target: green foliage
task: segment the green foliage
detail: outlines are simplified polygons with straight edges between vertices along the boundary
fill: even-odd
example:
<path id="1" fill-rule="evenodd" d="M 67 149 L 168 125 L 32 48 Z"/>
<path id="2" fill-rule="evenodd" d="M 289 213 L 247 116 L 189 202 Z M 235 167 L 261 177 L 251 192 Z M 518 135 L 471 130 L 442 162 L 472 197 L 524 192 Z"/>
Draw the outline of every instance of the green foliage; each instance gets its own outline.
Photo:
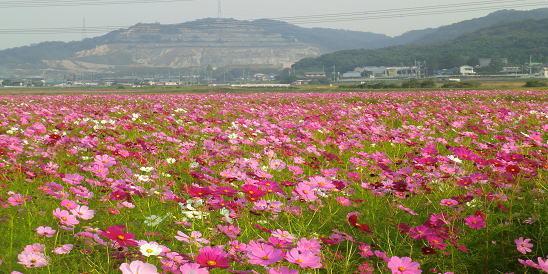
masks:
<path id="1" fill-rule="evenodd" d="M 475 88 L 480 86 L 481 84 L 481 83 L 473 81 L 470 81 L 466 82 L 450 82 L 446 83 L 441 87 L 444 88 Z"/>
<path id="2" fill-rule="evenodd" d="M 531 54 L 536 61 L 548 62 L 548 19 L 517 22 L 505 25 L 488 28 L 469 34 L 464 35 L 452 41 L 438 44 L 399 46 L 373 50 L 366 49 L 341 51 L 321 56 L 317 58 L 306 58 L 295 64 L 295 68 L 301 70 L 307 70 L 311 68 L 336 66 L 340 71 L 348 71 L 360 66 L 385 66 L 409 64 L 413 64 L 415 60 L 422 60 L 426 61 L 430 69 L 439 69 L 455 67 L 462 65 L 476 65 L 478 59 L 483 57 L 500 58 L 508 58 L 510 63 L 520 63 L 528 60 Z"/>
<path id="3" fill-rule="evenodd" d="M 548 83 L 546 81 L 540 80 L 536 79 L 538 80 L 531 80 L 527 81 L 524 87 L 544 87 L 548 86 Z"/>

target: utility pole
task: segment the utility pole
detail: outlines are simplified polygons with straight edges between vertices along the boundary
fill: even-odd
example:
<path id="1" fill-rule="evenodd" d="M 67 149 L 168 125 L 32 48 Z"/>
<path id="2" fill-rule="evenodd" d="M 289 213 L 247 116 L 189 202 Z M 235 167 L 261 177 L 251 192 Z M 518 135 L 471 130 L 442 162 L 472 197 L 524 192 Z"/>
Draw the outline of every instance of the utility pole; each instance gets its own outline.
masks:
<path id="1" fill-rule="evenodd" d="M 532 75 L 532 57 L 530 54 L 529 63 L 529 76 Z"/>
<path id="2" fill-rule="evenodd" d="M 218 0 L 218 18 L 222 18 L 222 5 L 221 0 Z"/>
<path id="3" fill-rule="evenodd" d="M 336 82 L 337 81 L 336 68 L 336 64 L 334 64 L 333 67 L 333 82 Z"/>

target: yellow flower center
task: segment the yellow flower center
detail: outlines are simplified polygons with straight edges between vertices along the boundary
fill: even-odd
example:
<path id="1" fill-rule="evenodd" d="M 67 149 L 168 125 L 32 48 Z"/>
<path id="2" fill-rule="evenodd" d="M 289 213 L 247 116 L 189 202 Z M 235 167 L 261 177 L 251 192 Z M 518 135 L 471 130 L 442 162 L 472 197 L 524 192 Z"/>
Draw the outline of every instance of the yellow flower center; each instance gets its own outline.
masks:
<path id="1" fill-rule="evenodd" d="M 207 264 L 210 266 L 214 266 L 217 265 L 217 262 L 213 260 L 209 260 L 208 262 L 207 260 Z"/>

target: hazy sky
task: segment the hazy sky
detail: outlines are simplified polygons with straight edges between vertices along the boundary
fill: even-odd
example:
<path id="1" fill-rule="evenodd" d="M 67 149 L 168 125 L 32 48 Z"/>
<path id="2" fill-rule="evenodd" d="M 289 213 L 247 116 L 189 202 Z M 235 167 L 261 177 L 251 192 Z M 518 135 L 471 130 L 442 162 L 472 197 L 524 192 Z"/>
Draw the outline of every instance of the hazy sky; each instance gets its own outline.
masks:
<path id="1" fill-rule="evenodd" d="M 0 8 L 0 29 L 59 27 L 81 27 L 84 16 L 88 27 L 120 25 L 125 26 L 141 22 L 178 23 L 200 18 L 217 16 L 217 0 L 194 0 L 190 2 L 146 4 L 136 4 L 72 7 L 18 8 Z M 223 0 L 223 17 L 242 19 L 271 18 L 286 16 L 295 16 L 331 13 L 370 11 L 388 9 L 470 2 L 475 0 L 456 1 L 452 0 L 396 0 L 382 1 L 360 0 Z M 440 26 L 486 15 L 497 8 L 491 10 L 479 10 L 444 14 L 410 17 L 342 22 L 337 22 L 301 25 L 308 27 L 316 26 L 376 32 L 391 35 L 397 35 L 409 30 Z M 64 41 L 79 40 L 83 37 L 80 33 L 72 34 L 0 34 L 0 49 L 15 47 L 48 40 L 59 40 Z M 535 7 L 527 7 L 517 8 L 513 9 L 531 9 Z M 530 3 L 534 1 L 520 1 Z M 496 7 L 505 6 L 501 4 Z"/>

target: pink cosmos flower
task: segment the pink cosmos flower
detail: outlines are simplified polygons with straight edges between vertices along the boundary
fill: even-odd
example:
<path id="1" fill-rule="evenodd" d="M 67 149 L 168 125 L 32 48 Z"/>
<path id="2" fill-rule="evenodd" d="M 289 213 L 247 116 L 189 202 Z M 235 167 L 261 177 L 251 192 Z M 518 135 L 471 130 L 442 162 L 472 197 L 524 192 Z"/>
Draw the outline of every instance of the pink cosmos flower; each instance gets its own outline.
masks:
<path id="1" fill-rule="evenodd" d="M 321 268 L 322 266 L 320 257 L 313 253 L 308 251 L 301 251 L 296 248 L 292 248 L 286 255 L 287 262 L 288 261 L 292 263 L 297 264 L 302 268 Z"/>
<path id="2" fill-rule="evenodd" d="M 294 191 L 298 194 L 300 198 L 306 201 L 315 201 L 319 198 L 316 195 L 315 189 L 308 185 L 308 184 L 302 182 L 298 184 Z"/>
<path id="3" fill-rule="evenodd" d="M 256 265 L 267 266 L 275 263 L 283 259 L 284 253 L 280 250 L 275 248 L 268 244 L 256 242 L 257 241 L 251 241 L 247 246 L 247 255 L 249 263 Z"/>
<path id="4" fill-rule="evenodd" d="M 417 213 L 413 210 L 400 204 L 400 205 L 397 206 L 397 208 L 411 215 L 416 216 L 419 214 Z"/>
<path id="5" fill-rule="evenodd" d="M 311 239 L 301 238 L 297 243 L 297 249 L 303 252 L 306 251 L 312 252 L 314 254 L 319 255 L 321 251 L 321 246 L 320 242 L 316 239 Z"/>
<path id="6" fill-rule="evenodd" d="M 316 187 L 325 190 L 331 190 L 335 188 L 335 186 L 332 182 L 332 181 L 324 177 L 320 176 L 314 176 L 309 178 L 307 184 L 313 187 Z"/>
<path id="7" fill-rule="evenodd" d="M 67 244 L 60 246 L 56 248 L 55 248 L 53 252 L 56 254 L 61 255 L 70 253 L 73 248 L 73 245 L 71 244 Z"/>
<path id="8" fill-rule="evenodd" d="M 60 210 L 62 209 L 58 208 L 53 211 L 54 218 L 55 217 L 56 217 L 62 225 L 70 227 L 77 225 L 79 222 L 75 216 L 70 214 L 69 212 L 65 210 Z"/>
<path id="9" fill-rule="evenodd" d="M 470 215 L 465 218 L 465 224 L 472 229 L 477 230 L 479 230 L 485 227 L 486 225 L 484 217 L 481 215 Z"/>
<path id="10" fill-rule="evenodd" d="M 37 234 L 44 237 L 50 238 L 54 236 L 56 232 L 57 231 L 48 226 L 39 226 L 36 230 Z"/>
<path id="11" fill-rule="evenodd" d="M 16 194 L 12 194 L 7 200 L 8 204 L 9 204 L 12 206 L 17 206 L 21 205 L 25 203 L 25 198 L 23 195 L 15 193 Z"/>
<path id="12" fill-rule="evenodd" d="M 42 253 L 27 252 L 23 252 L 18 255 L 18 263 L 22 265 L 27 268 L 36 268 L 43 267 L 48 265 L 48 258 Z"/>
<path id="13" fill-rule="evenodd" d="M 440 205 L 444 206 L 453 207 L 458 205 L 459 203 L 459 202 L 453 199 L 444 199 L 440 201 Z"/>
<path id="14" fill-rule="evenodd" d="M 539 268 L 541 270 L 548 273 L 548 258 L 544 259 L 542 257 L 538 257 L 537 259 Z"/>
<path id="15" fill-rule="evenodd" d="M 537 259 L 538 263 L 536 263 L 533 261 L 529 259 L 525 260 L 519 259 L 518 260 L 519 263 L 525 266 L 534 268 L 540 270 L 544 271 L 544 272 L 548 273 L 548 258 L 545 259 L 541 257 L 538 257 Z"/>
<path id="16" fill-rule="evenodd" d="M 130 264 L 126 263 L 122 263 L 119 268 L 122 272 L 122 274 L 156 274 L 160 273 L 157 270 L 156 266 L 141 261 L 135 260 L 137 261 L 132 261 Z"/>
<path id="17" fill-rule="evenodd" d="M 177 231 L 177 236 L 175 236 L 176 239 L 182 242 L 188 243 L 205 244 L 209 244 L 209 240 L 202 238 L 202 233 L 198 231 L 191 231 L 190 236 L 181 231 Z"/>
<path id="18" fill-rule="evenodd" d="M 295 238 L 290 232 L 283 230 L 277 229 L 273 231 L 272 231 L 271 235 L 276 238 L 290 242 L 292 242 L 296 239 Z"/>
<path id="19" fill-rule="evenodd" d="M 35 244 L 31 244 L 26 246 L 25 245 L 24 252 L 31 253 L 44 253 L 45 247 L 45 245 L 38 243 L 33 243 Z"/>
<path id="20" fill-rule="evenodd" d="M 277 268 L 272 268 L 268 270 L 268 274 L 298 274 L 299 272 L 297 270 L 291 269 L 287 267 L 279 267 Z"/>
<path id="21" fill-rule="evenodd" d="M 364 262 L 358 266 L 358 272 L 356 273 L 363 274 L 373 274 L 374 272 L 374 267 L 370 264 L 368 262 Z"/>
<path id="22" fill-rule="evenodd" d="M 532 251 L 533 244 L 529 241 L 531 241 L 531 239 L 525 239 L 522 237 L 520 237 L 514 241 L 516 245 L 517 250 L 521 253 L 524 254 L 526 254 Z"/>
<path id="23" fill-rule="evenodd" d="M 359 245 L 359 249 L 360 251 L 359 253 L 362 257 L 367 258 L 373 256 L 374 254 L 372 247 L 370 245 L 363 243 Z"/>
<path id="24" fill-rule="evenodd" d="M 352 201 L 349 199 L 345 197 L 340 196 L 336 198 L 336 201 L 342 206 L 348 207 L 352 206 Z"/>
<path id="25" fill-rule="evenodd" d="M 185 263 L 178 269 L 180 270 L 182 274 L 209 274 L 209 272 L 206 268 L 202 268 L 199 264 L 193 263 Z"/>
<path id="26" fill-rule="evenodd" d="M 76 185 L 80 184 L 83 179 L 84 181 L 84 177 L 78 174 L 65 174 L 62 180 L 64 182 L 71 185 Z"/>
<path id="27" fill-rule="evenodd" d="M 215 268 L 229 268 L 229 263 L 228 254 L 222 249 L 218 247 L 211 247 L 207 246 L 209 247 L 204 247 L 200 249 L 198 254 L 195 259 L 196 262 L 202 266 L 206 267 Z"/>
<path id="28" fill-rule="evenodd" d="M 282 170 L 286 167 L 286 165 L 282 160 L 276 159 L 272 159 L 269 163 L 270 168 L 277 171 Z"/>
<path id="29" fill-rule="evenodd" d="M 61 206 L 66 208 L 66 209 L 70 210 L 74 209 L 78 207 L 78 204 L 75 202 L 70 200 L 64 199 L 66 200 L 62 200 L 60 204 Z"/>
<path id="30" fill-rule="evenodd" d="M 94 158 L 94 163 L 101 166 L 108 167 L 106 168 L 113 166 L 117 164 L 116 160 L 108 155 L 96 155 Z"/>
<path id="31" fill-rule="evenodd" d="M 236 239 L 240 233 L 241 231 L 239 227 L 232 225 L 218 225 L 217 228 L 220 232 L 224 234 L 231 239 Z"/>
<path id="32" fill-rule="evenodd" d="M 77 207 L 71 210 L 71 213 L 75 215 L 77 217 L 84 220 L 89 220 L 93 218 L 95 214 L 95 211 L 88 208 L 90 207 L 86 206 L 77 206 Z"/>
<path id="33" fill-rule="evenodd" d="M 407 257 L 405 257 L 401 258 L 395 256 L 390 258 L 388 262 L 388 267 L 392 272 L 392 274 L 418 274 L 422 272 L 420 269 L 420 264 L 416 262 L 413 262 L 411 258 Z"/>

